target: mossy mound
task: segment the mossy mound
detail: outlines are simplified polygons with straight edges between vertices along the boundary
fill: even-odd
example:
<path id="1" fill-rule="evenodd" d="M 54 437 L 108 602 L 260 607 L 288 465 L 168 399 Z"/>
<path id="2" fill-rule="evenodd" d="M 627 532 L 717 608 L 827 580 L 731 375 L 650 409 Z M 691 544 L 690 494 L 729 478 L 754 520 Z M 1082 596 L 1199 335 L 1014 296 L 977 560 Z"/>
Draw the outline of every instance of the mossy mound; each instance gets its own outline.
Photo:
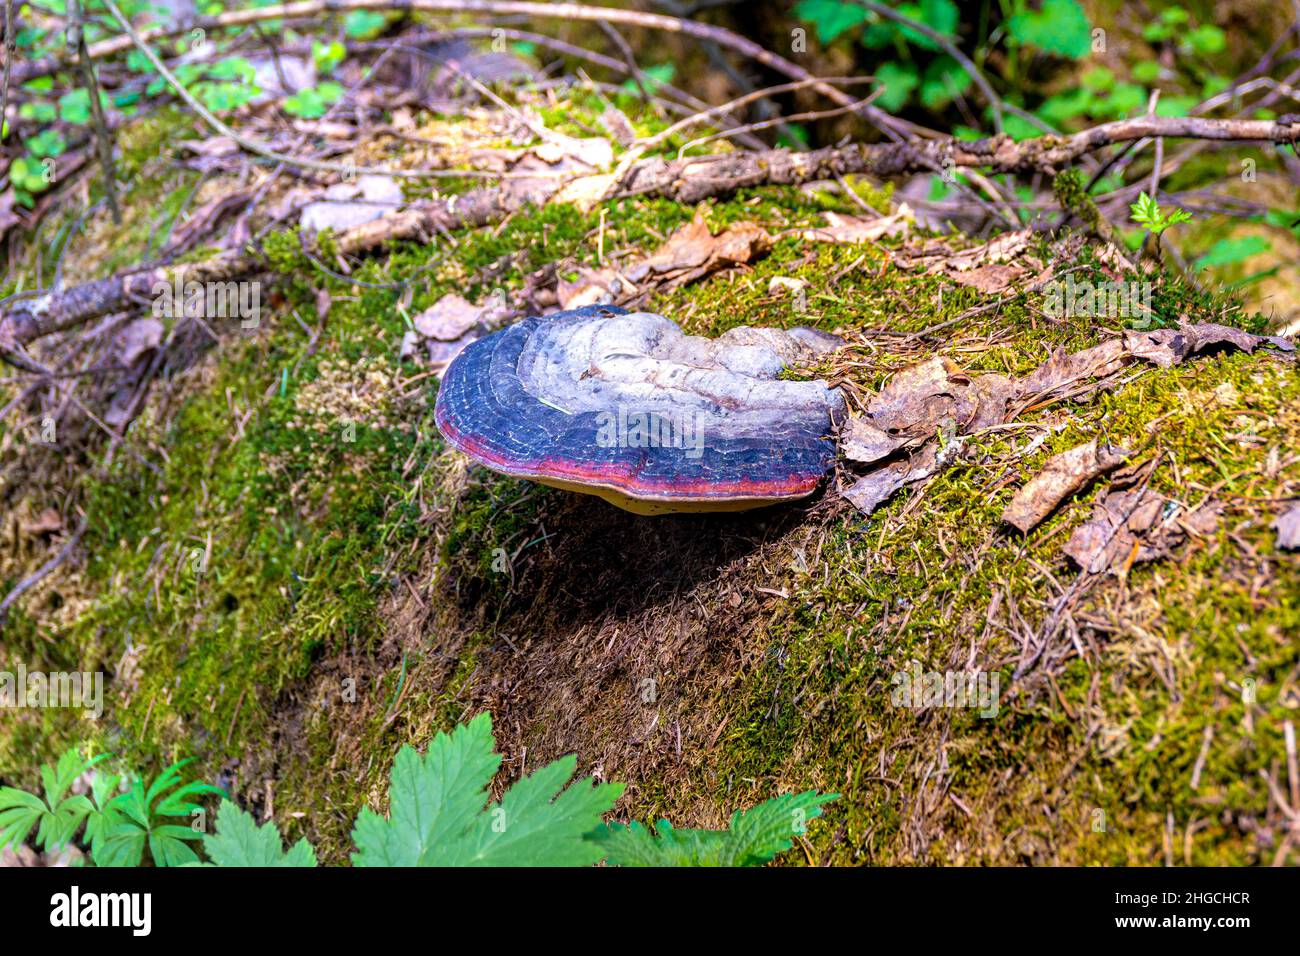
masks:
<path id="1" fill-rule="evenodd" d="M 26 514 L 72 502 L 88 517 L 79 560 L 62 566 L 28 595 L 0 634 L 0 651 L 34 669 L 107 671 L 107 716 L 94 726 L 63 710 L 17 711 L 0 729 L 0 778 L 31 784 L 38 762 L 88 734 L 142 766 L 195 755 L 198 770 L 277 821 L 290 839 L 309 835 L 323 861 L 344 862 L 354 813 L 382 793 L 394 753 L 486 708 L 493 712 L 507 778 L 573 751 L 583 771 L 629 783 L 619 813 L 686 826 L 721 826 L 734 809 L 809 786 L 840 793 L 790 859 L 812 863 L 1271 863 L 1282 842 L 1286 727 L 1300 708 L 1300 559 L 1276 551 L 1269 521 L 1300 483 L 1300 383 L 1294 366 L 1267 355 L 1219 354 L 1170 369 L 1142 368 L 1116 390 L 1029 411 L 1015 426 L 973 439 L 953 466 L 864 519 L 830 488 L 805 504 L 740 515 L 635 518 L 592 498 L 503 479 L 446 450 L 431 421 L 437 380 L 397 354 L 411 316 L 452 290 L 472 299 L 521 286 L 534 269 L 595 263 L 599 253 L 649 252 L 695 211 L 662 200 L 623 200 L 587 213 L 566 205 L 526 211 L 497 226 L 455 233 L 456 246 L 399 244 L 338 279 L 302 257 L 294 236 L 281 236 L 272 304 L 257 330 L 222 329 L 219 345 L 166 376 L 128 435 L 133 454 L 92 446 L 51 485 L 23 484 L 24 438 L 5 445 L 7 505 Z M 779 238 L 753 269 L 654 294 L 647 305 L 694 333 L 717 334 L 736 325 L 810 325 L 847 334 L 853 346 L 824 369 L 855 395 L 877 388 L 897 369 L 939 353 L 970 369 L 1025 374 L 1056 347 L 1087 348 L 1106 333 L 1095 321 L 1050 319 L 1035 293 L 952 325 L 985 300 L 976 290 L 894 267 L 890 239 L 867 245 L 808 244 L 797 235 L 829 210 L 855 214 L 862 199 L 883 210 L 889 193 L 860 183 L 861 191 L 758 189 L 708 206 L 710 225 L 755 220 Z M 1000 525 L 1001 508 L 1050 455 L 1095 437 L 1162 459 L 1151 486 L 1174 499 L 1223 503 L 1220 530 L 1087 590 L 1045 664 L 1011 680 L 1018 661 L 1075 575 L 1060 546 L 1099 492 L 1088 490 L 1024 539 Z M 968 709 L 898 707 L 891 697 L 896 673 L 977 667 L 1000 676 L 1002 697 L 994 717 Z M 146 221 L 176 213 L 192 180 L 158 187 L 141 175 L 126 203 L 125 238 L 110 240 L 101 214 L 67 243 L 67 261 L 108 269 Z M 1155 302 L 1161 318 L 1263 326 L 1227 300 L 1163 278 Z M 3 576 L 15 581 L 46 556 L 15 531 Z M 768 287 L 777 275 L 805 281 L 803 304 Z M 1078 251 L 1079 279 L 1103 274 L 1091 248 Z"/>

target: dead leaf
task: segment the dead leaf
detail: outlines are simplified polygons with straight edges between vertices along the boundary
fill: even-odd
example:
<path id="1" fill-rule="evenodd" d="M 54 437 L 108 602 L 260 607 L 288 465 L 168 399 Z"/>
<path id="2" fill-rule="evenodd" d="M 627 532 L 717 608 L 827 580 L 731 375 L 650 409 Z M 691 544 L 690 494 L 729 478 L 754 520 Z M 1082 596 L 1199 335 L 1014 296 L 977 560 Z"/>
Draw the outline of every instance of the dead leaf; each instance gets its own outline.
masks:
<path id="1" fill-rule="evenodd" d="M 61 516 L 57 510 L 52 508 L 46 508 L 34 518 L 22 524 L 22 531 L 26 534 L 34 537 L 57 532 L 63 528 L 63 522 Z"/>
<path id="2" fill-rule="evenodd" d="M 400 207 L 404 202 L 401 186 L 394 177 L 381 175 L 362 175 L 353 183 L 340 183 L 326 189 L 321 200 L 309 203 L 302 209 L 300 223 L 304 231 L 313 233 L 329 228 L 339 232 L 373 221 Z"/>
<path id="3" fill-rule="evenodd" d="M 239 190 L 219 197 L 199 207 L 174 231 L 166 250 L 168 254 L 176 255 L 189 250 L 217 231 L 225 220 L 240 212 L 253 197 L 253 190 Z"/>
<path id="4" fill-rule="evenodd" d="M 871 514 L 903 487 L 931 476 L 938 470 L 939 465 L 934 445 L 928 445 L 910 459 L 902 459 L 879 466 L 858 480 L 844 492 L 844 497 L 866 516 Z"/>
<path id="5" fill-rule="evenodd" d="M 916 247 L 903 250 L 894 259 L 899 268 L 910 269 L 924 268 L 929 273 L 943 272 L 953 275 L 987 264 L 998 264 L 1019 257 L 1027 247 L 1033 235 L 1032 229 L 1003 234 L 983 244 L 955 251 L 946 239 L 929 240 Z"/>
<path id="6" fill-rule="evenodd" d="M 1167 556 L 1173 548 L 1191 536 L 1209 534 L 1217 525 L 1221 508 L 1215 503 L 1207 503 L 1194 512 L 1187 512 L 1182 504 L 1145 489 L 1110 491 L 1095 504 L 1090 518 L 1074 530 L 1063 550 L 1080 568 L 1091 573 L 1112 572 L 1122 575 L 1132 564 L 1148 562 Z"/>
<path id="7" fill-rule="evenodd" d="M 763 228 L 754 223 L 744 222 L 733 224 L 715 236 L 710 232 L 701 206 L 691 222 L 675 231 L 653 255 L 630 266 L 623 271 L 638 286 L 647 280 L 655 279 L 670 286 L 688 283 L 723 269 L 747 264 L 761 257 L 771 248 L 771 238 Z"/>
<path id="8" fill-rule="evenodd" d="M 963 434 L 1004 421 L 1007 403 L 1014 390 L 1014 382 L 1001 375 L 969 376 L 948 359 L 937 356 L 898 372 L 882 390 L 867 403 L 867 415 L 873 427 L 896 440 L 895 448 L 927 439 L 946 429 L 955 434 Z M 868 447 L 881 444 L 878 436 L 872 435 Z"/>
<path id="9" fill-rule="evenodd" d="M 1118 338 L 1108 340 L 1096 346 L 1071 354 L 1062 347 L 1052 352 L 1048 359 L 1020 383 L 1019 394 L 1026 398 L 1043 398 L 1081 379 L 1103 377 L 1123 367 L 1126 358 L 1124 342 Z"/>
<path id="10" fill-rule="evenodd" d="M 1272 527 L 1277 530 L 1276 547 L 1281 550 L 1300 550 L 1300 504 L 1296 504 L 1277 518 L 1273 523 Z"/>
<path id="11" fill-rule="evenodd" d="M 557 282 L 556 291 L 558 305 L 565 310 L 588 305 L 607 303 L 618 303 L 637 291 L 637 287 L 615 270 L 607 268 L 597 269 L 579 268 L 577 278 L 572 280 L 562 279 Z"/>
<path id="12" fill-rule="evenodd" d="M 826 241 L 838 243 L 856 243 L 874 241 L 882 238 L 906 235 L 915 217 L 910 207 L 905 202 L 899 206 L 896 213 L 875 219 L 868 219 L 831 212 L 825 213 L 827 226 L 805 230 L 801 235 L 808 241 Z"/>
<path id="13" fill-rule="evenodd" d="M 118 333 L 113 345 L 116 362 L 125 367 L 131 367 L 146 353 L 158 348 L 165 330 L 161 322 L 151 317 L 147 317 L 128 322 Z"/>
<path id="14" fill-rule="evenodd" d="M 848 459 L 862 463 L 873 463 L 890 456 L 903 442 L 874 425 L 867 419 L 856 416 L 850 419 L 841 438 L 840 447 L 841 453 Z"/>
<path id="15" fill-rule="evenodd" d="M 413 321 L 414 328 L 422 337 L 445 341 L 456 340 L 482 321 L 484 310 L 455 293 L 447 293 L 433 305 L 418 315 Z"/>
<path id="16" fill-rule="evenodd" d="M 1019 490 L 1003 512 L 1002 520 L 1026 534 L 1052 513 L 1061 502 L 1078 491 L 1090 481 L 1122 464 L 1130 455 L 1127 450 L 1108 445 L 1101 446 L 1094 440 L 1057 455 L 1048 460 L 1042 470 Z"/>
<path id="17" fill-rule="evenodd" d="M 967 271 L 958 271 L 950 275 L 951 279 L 958 284 L 975 288 L 983 294 L 994 294 L 1002 292 L 1016 280 L 1025 274 L 1026 270 L 1018 265 L 1008 265 L 989 263 Z"/>

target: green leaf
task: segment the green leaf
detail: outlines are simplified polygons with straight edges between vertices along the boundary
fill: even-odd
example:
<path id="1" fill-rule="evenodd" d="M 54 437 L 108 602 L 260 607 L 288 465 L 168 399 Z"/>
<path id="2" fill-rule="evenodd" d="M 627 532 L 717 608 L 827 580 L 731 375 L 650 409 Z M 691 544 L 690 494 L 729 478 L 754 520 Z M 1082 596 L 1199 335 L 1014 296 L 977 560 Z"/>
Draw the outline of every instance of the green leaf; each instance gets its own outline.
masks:
<path id="1" fill-rule="evenodd" d="M 318 71 L 323 74 L 328 73 L 334 69 L 346 56 L 346 48 L 342 43 L 336 40 L 324 45 L 316 41 L 312 41 L 312 56 Z"/>
<path id="2" fill-rule="evenodd" d="M 37 100 L 24 103 L 19 107 L 19 117 L 41 123 L 50 123 L 59 117 L 57 105 L 44 101 Z"/>
<path id="3" fill-rule="evenodd" d="M 653 94 L 663 85 L 671 82 L 675 74 L 675 65 L 669 62 L 653 65 L 643 70 L 642 83 L 648 93 Z M 634 95 L 639 92 L 635 82 L 631 78 L 622 84 L 621 88 L 624 93 Z"/>
<path id="4" fill-rule="evenodd" d="M 83 89 L 76 89 L 60 97 L 58 102 L 60 118 L 66 122 L 79 125 L 87 124 L 91 117 L 89 94 Z"/>
<path id="5" fill-rule="evenodd" d="M 357 850 L 352 857 L 357 866 L 584 865 L 598 861 L 600 852 L 582 837 L 594 828 L 622 791 L 622 784 L 568 784 L 576 766 L 575 756 L 560 759 L 513 784 L 499 803 L 484 811 L 488 787 L 501 761 L 494 752 L 490 715 L 485 713 L 448 734 L 438 733 L 423 757 L 408 746 L 399 751 L 391 775 L 388 818 L 363 808 L 352 833 Z"/>
<path id="6" fill-rule="evenodd" d="M 888 60 L 875 71 L 875 79 L 883 87 L 883 91 L 876 100 L 876 104 L 882 109 L 891 113 L 897 112 L 904 106 L 919 83 L 916 68 L 909 64 L 899 64 Z"/>
<path id="7" fill-rule="evenodd" d="M 1290 210 L 1275 208 L 1268 210 L 1263 219 L 1267 224 L 1293 232 L 1300 239 L 1300 210 Z"/>
<path id="8" fill-rule="evenodd" d="M 767 801 L 748 811 L 735 813 L 727 830 L 675 830 L 667 820 L 660 820 L 653 832 L 636 822 L 629 825 L 605 824 L 589 835 L 589 839 L 601 847 L 609 864 L 621 866 L 759 866 L 789 849 L 795 836 L 804 833 L 808 821 L 820 816 L 822 805 L 835 799 L 838 795 L 807 791 L 799 794 L 784 795 Z"/>
<path id="9" fill-rule="evenodd" d="M 1198 98 L 1184 95 L 1161 97 L 1157 103 L 1155 112 L 1157 116 L 1166 117 L 1180 117 L 1187 116 L 1192 108 L 1198 104 Z"/>
<path id="10" fill-rule="evenodd" d="M 63 137 L 56 129 L 46 129 L 25 143 L 27 151 L 33 156 L 39 158 L 56 157 L 62 154 L 66 148 L 66 143 Z"/>
<path id="11" fill-rule="evenodd" d="M 1187 40 L 1192 50 L 1201 55 L 1212 55 L 1222 52 L 1226 47 L 1226 37 L 1223 30 L 1213 25 L 1206 24 L 1198 27 L 1187 35 Z"/>
<path id="12" fill-rule="evenodd" d="M 369 40 L 378 35 L 384 28 L 386 20 L 382 13 L 366 10 L 354 10 L 348 14 L 345 20 L 345 31 L 347 36 L 360 40 Z"/>
<path id="13" fill-rule="evenodd" d="M 1045 0 L 1039 12 L 1027 11 L 1012 16 L 1008 23 L 1008 31 L 1015 40 L 1026 45 L 1034 46 L 1046 52 L 1078 59 L 1088 54 L 1091 49 L 1091 26 L 1082 8 L 1076 0 Z"/>
<path id="14" fill-rule="evenodd" d="M 16 847 L 23 843 L 48 809 L 41 799 L 17 788 L 5 787 L 0 789 L 0 849 L 7 847 Z"/>
<path id="15" fill-rule="evenodd" d="M 1151 43 L 1158 43 L 1168 39 L 1174 32 L 1173 28 L 1169 25 L 1161 21 L 1154 21 L 1149 23 L 1143 28 L 1142 35 L 1145 40 Z"/>
<path id="16" fill-rule="evenodd" d="M 287 853 L 283 849 L 282 837 L 274 822 L 269 822 L 259 828 L 253 816 L 227 800 L 222 800 L 218 810 L 215 823 L 215 832 L 203 837 L 204 849 L 213 864 L 224 867 L 316 867 L 315 851 L 305 839 L 300 839 Z"/>
<path id="17" fill-rule="evenodd" d="M 1085 87 L 1077 87 L 1071 90 L 1053 96 L 1044 101 L 1035 112 L 1039 116 L 1051 125 L 1059 127 L 1069 120 L 1089 113 L 1093 106 L 1093 95 Z"/>
<path id="18" fill-rule="evenodd" d="M 1132 84 L 1120 83 L 1107 96 L 1094 98 L 1092 110 L 1093 115 L 1104 117 L 1123 118 L 1131 114 L 1134 110 L 1144 107 L 1148 100 L 1148 95 L 1143 88 Z"/>
<path id="19" fill-rule="evenodd" d="M 197 854 L 187 844 L 201 839 L 202 835 L 188 826 L 166 821 L 179 818 L 187 820 L 199 806 L 192 798 L 207 795 L 222 795 L 221 789 L 199 782 L 190 782 L 180 786 L 182 768 L 192 761 L 182 760 L 169 766 L 146 788 L 142 779 L 135 779 L 127 792 L 117 795 L 104 804 L 104 820 L 97 830 L 99 849 L 92 843 L 92 856 L 98 866 L 139 866 L 147 844 L 155 866 L 174 866 L 197 862 Z"/>
<path id="20" fill-rule="evenodd" d="M 1271 250 L 1271 243 L 1262 236 L 1251 235 L 1237 238 L 1225 238 L 1218 241 L 1204 254 L 1195 261 L 1195 268 L 1199 270 L 1211 267 L 1219 267 L 1237 264 L 1255 255 Z"/>
<path id="21" fill-rule="evenodd" d="M 343 87 L 335 81 L 324 81 L 315 87 L 301 90 L 284 100 L 282 106 L 288 114 L 308 119 L 314 119 L 324 115 L 332 104 L 343 95 Z"/>
<path id="22" fill-rule="evenodd" d="M 949 38 L 955 38 L 959 19 L 959 12 L 956 4 L 949 0 L 920 0 L 920 4 L 906 3 L 898 5 L 898 12 L 911 19 L 924 24 L 937 33 Z M 927 50 L 940 50 L 940 45 L 910 27 L 900 25 L 901 32 L 908 42 Z"/>
<path id="23" fill-rule="evenodd" d="M 1104 67 L 1097 67 L 1084 73 L 1080 80 L 1083 86 L 1094 93 L 1104 93 L 1115 85 L 1115 77 L 1112 71 Z"/>
<path id="24" fill-rule="evenodd" d="M 937 58 L 926 68 L 921 85 L 920 98 L 923 105 L 930 110 L 940 109 L 959 95 L 965 93 L 973 81 L 970 75 L 951 57 L 944 55 Z"/>
<path id="25" fill-rule="evenodd" d="M 819 44 L 829 44 L 846 32 L 867 21 L 871 15 L 867 9 L 858 4 L 841 0 L 802 0 L 793 7 L 794 14 L 802 21 L 813 25 Z"/>
<path id="26" fill-rule="evenodd" d="M 86 759 L 74 748 L 70 748 L 61 755 L 55 766 L 45 764 L 40 767 L 44 798 L 10 787 L 0 788 L 0 847 L 15 846 L 27 838 L 34 825 L 37 829 L 34 845 L 44 850 L 60 848 L 69 843 L 93 806 L 84 795 L 65 797 L 66 792 L 78 778 L 107 755 Z M 25 160 L 20 158 L 11 165 L 10 176 L 16 186 L 26 186 L 33 177 Z"/>
<path id="27" fill-rule="evenodd" d="M 1159 64 L 1152 60 L 1148 60 L 1135 64 L 1132 68 L 1132 74 L 1134 79 L 1143 84 L 1150 85 L 1155 83 L 1159 78 L 1161 74 L 1161 68 Z"/>
<path id="28" fill-rule="evenodd" d="M 1166 215 L 1160 209 L 1155 199 L 1142 192 L 1139 197 L 1138 201 L 1131 205 L 1132 219 L 1158 236 L 1166 229 L 1173 225 L 1190 221 L 1191 217 L 1189 213 L 1182 209 L 1176 208 Z"/>

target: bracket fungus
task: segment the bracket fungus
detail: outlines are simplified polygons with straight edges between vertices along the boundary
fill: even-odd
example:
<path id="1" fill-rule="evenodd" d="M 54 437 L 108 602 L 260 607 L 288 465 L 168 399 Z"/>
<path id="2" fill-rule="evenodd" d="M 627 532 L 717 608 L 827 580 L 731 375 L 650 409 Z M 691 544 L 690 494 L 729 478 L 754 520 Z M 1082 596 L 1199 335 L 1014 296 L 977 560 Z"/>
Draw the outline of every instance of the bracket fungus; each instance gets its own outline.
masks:
<path id="1" fill-rule="evenodd" d="M 690 511 L 739 511 L 810 495 L 834 461 L 833 427 L 845 416 L 844 396 L 821 381 L 790 381 L 779 378 L 781 371 L 839 347 L 839 338 L 810 328 L 784 330 L 740 327 L 713 339 L 685 335 L 673 321 L 654 314 L 601 304 L 525 320 L 468 345 L 447 368 L 437 400 L 435 420 L 447 442 L 480 463 L 503 474 L 601 497 L 638 515 Z"/>

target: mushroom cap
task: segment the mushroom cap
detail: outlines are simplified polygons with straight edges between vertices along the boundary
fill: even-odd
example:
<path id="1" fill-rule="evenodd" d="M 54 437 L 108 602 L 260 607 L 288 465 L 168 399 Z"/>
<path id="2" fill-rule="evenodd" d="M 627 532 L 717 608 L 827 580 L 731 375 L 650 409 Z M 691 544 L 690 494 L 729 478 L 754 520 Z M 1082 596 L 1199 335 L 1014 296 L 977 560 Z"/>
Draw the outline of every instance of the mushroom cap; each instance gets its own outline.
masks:
<path id="1" fill-rule="evenodd" d="M 503 474 L 599 496 L 635 513 L 744 510 L 810 495 L 835 459 L 832 428 L 845 414 L 844 396 L 821 381 L 783 381 L 777 376 L 790 365 L 838 347 L 838 338 L 812 329 L 734 329 L 715 339 L 685 335 L 673 321 L 658 315 L 601 304 L 524 320 L 467 346 L 447 368 L 438 396 L 434 419 L 447 442 L 470 457 Z"/>

